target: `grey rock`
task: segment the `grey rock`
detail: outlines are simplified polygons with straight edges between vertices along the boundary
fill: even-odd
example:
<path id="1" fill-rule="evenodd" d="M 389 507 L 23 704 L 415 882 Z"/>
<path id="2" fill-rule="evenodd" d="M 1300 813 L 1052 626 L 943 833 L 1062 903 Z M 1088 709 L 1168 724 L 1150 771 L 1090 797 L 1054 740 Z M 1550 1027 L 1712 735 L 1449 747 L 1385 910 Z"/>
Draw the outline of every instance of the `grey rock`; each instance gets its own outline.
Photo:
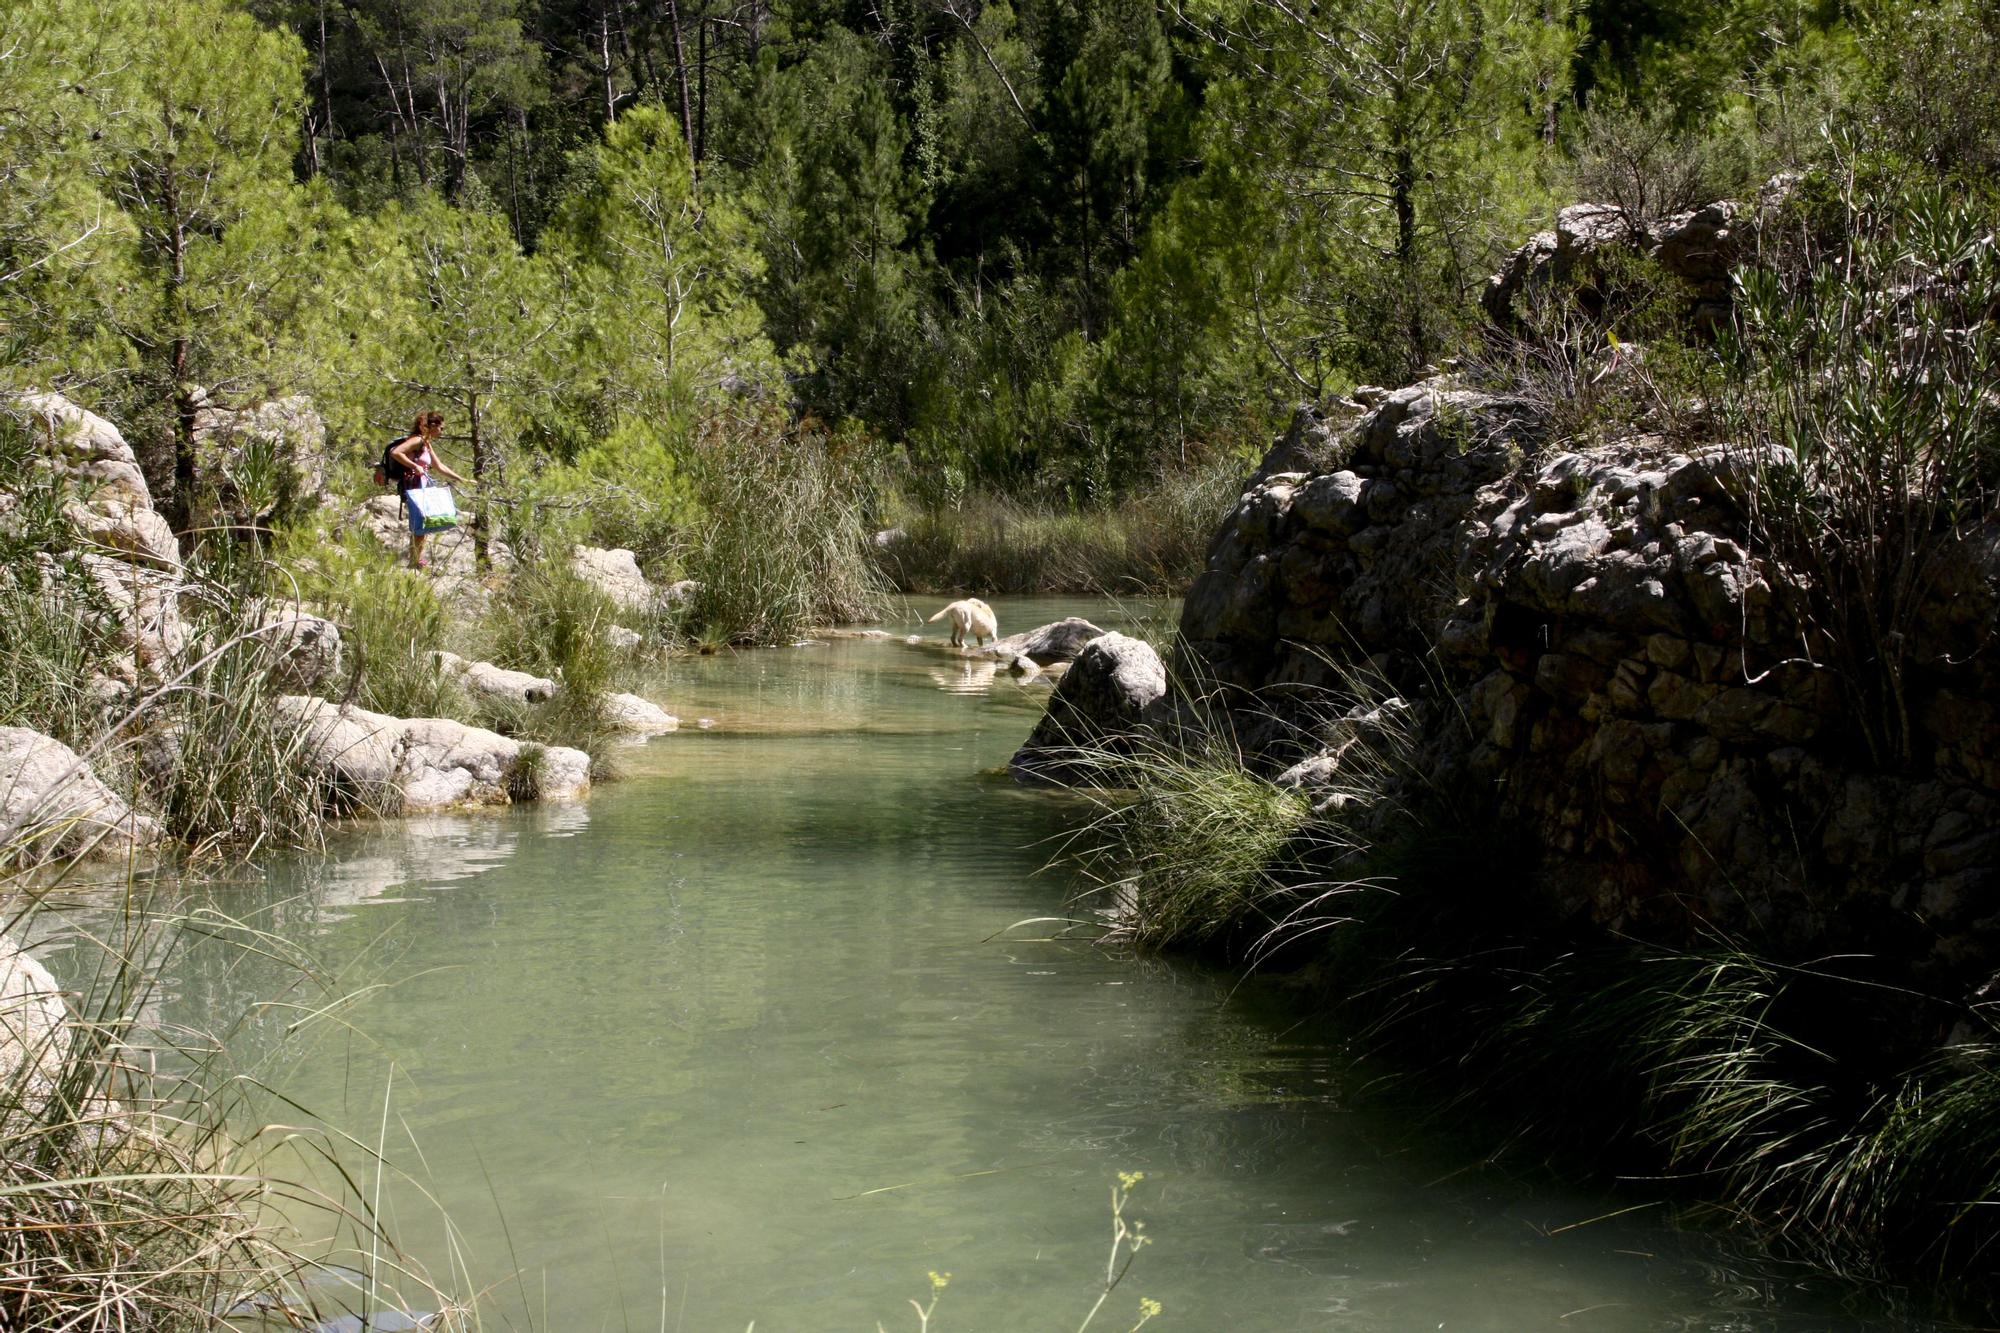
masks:
<path id="1" fill-rule="evenodd" d="M 994 641 L 984 649 L 984 654 L 1002 662 L 1010 662 L 1019 657 L 1027 657 L 1038 667 L 1076 659 L 1088 644 L 1106 632 L 1083 618 L 1071 617 Z"/>
<path id="2" fill-rule="evenodd" d="M 85 856 L 123 857 L 160 842 L 163 832 L 155 820 L 138 812 L 100 780 L 90 766 L 69 747 L 41 733 L 23 727 L 0 727 L 0 846 L 7 861 L 30 865 Z"/>
<path id="3" fill-rule="evenodd" d="M 1113 631 L 1093 639 L 1077 657 L 1056 687 L 1043 717 L 1009 765 L 1016 778 L 1028 781 L 1086 783 L 1104 780 L 1107 760 L 1133 753 L 1139 738 L 1148 729 L 1167 690 L 1165 666 L 1149 644 Z"/>

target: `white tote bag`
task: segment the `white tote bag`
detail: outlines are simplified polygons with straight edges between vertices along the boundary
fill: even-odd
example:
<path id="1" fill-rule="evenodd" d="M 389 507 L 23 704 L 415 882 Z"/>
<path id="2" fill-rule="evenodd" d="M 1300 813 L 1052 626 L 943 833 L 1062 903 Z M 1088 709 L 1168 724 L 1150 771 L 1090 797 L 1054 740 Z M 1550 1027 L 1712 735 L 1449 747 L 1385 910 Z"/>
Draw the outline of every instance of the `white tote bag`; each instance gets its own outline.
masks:
<path id="1" fill-rule="evenodd" d="M 427 486 L 408 493 L 421 519 L 424 532 L 429 533 L 458 526 L 459 518 L 451 491 L 448 487 Z"/>

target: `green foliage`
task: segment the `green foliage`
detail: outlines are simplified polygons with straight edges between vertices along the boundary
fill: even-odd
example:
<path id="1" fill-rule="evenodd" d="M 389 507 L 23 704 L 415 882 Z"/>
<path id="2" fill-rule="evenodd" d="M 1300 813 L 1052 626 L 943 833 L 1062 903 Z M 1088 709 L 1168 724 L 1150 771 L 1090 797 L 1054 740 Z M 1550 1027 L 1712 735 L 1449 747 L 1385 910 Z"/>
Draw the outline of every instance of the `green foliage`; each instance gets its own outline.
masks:
<path id="1" fill-rule="evenodd" d="M 687 553 L 684 568 L 699 586 L 678 623 L 681 632 L 705 643 L 769 644 L 788 641 L 810 627 L 878 619 L 884 608 L 883 582 L 868 557 L 870 488 L 858 442 L 804 430 L 784 432 L 768 428 L 712 440 L 692 463 L 706 523 Z"/>
<path id="2" fill-rule="evenodd" d="M 614 622 L 614 608 L 604 595 L 572 571 L 565 560 L 545 557 L 540 562 L 515 570 L 495 596 L 490 611 L 478 629 L 481 653 L 495 661 L 553 679 L 559 688 L 551 700 L 531 705 L 481 705 L 476 720 L 498 732 L 544 745 L 562 745 L 591 754 L 594 768 L 601 769 L 613 730 L 605 714 L 602 694 L 613 685 L 615 654 L 605 633 Z M 523 782 L 529 788 L 541 767 L 539 750 Z"/>
<path id="3" fill-rule="evenodd" d="M 884 570 L 900 591 L 1020 594 L 1072 592 L 1180 594 L 1200 571 L 1213 531 L 1237 497 L 1245 465 L 1228 457 L 1199 470 L 1179 475 L 1153 489 L 1100 508 L 1078 509 L 1019 503 L 989 492 L 976 492 L 949 506 L 923 509 L 900 519 L 901 536 L 879 554 Z"/>
<path id="4" fill-rule="evenodd" d="M 1914 759 L 1907 679 L 1917 668 L 1918 617 L 1933 596 L 1956 540 L 1987 515 L 2000 473 L 2000 408 L 1990 391 L 2000 374 L 2000 347 L 1990 315 L 2000 302 L 2000 262 L 1992 243 L 1993 203 L 1920 183 L 1872 184 L 1847 176 L 1825 181 L 1817 208 L 1809 193 L 1796 251 L 1741 276 L 1741 330 L 1724 337 L 1724 384 L 1718 397 L 1746 484 L 1743 497 L 1755 543 L 1793 574 L 1780 593 L 1799 626 L 1805 656 L 1835 673 L 1850 700 L 1850 717 L 1876 763 L 1902 767 Z"/>

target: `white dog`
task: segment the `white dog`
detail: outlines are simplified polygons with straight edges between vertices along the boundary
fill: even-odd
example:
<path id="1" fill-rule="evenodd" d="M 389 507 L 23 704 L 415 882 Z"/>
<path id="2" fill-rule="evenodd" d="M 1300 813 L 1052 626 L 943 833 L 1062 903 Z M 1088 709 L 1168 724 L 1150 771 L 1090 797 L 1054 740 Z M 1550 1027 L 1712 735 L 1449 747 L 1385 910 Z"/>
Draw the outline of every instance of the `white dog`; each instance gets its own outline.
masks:
<path id="1" fill-rule="evenodd" d="M 951 642 L 953 646 L 962 648 L 968 635 L 974 637 L 982 647 L 986 640 L 997 638 L 997 619 L 992 609 L 980 599 L 968 598 L 951 603 L 929 618 L 927 624 L 949 616 L 952 624 Z"/>

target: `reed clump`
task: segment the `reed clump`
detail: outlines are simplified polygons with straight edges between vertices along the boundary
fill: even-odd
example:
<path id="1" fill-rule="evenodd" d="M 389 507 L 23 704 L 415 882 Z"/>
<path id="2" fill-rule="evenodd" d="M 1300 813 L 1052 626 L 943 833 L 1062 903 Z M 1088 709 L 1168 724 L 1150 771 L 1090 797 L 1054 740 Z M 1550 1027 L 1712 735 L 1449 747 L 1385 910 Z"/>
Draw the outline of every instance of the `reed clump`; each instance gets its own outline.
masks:
<path id="1" fill-rule="evenodd" d="M 703 644 L 769 644 L 789 641 L 810 627 L 880 619 L 887 611 L 886 583 L 869 558 L 871 487 L 859 449 L 808 425 L 791 430 L 720 436 L 696 452 L 690 471 L 703 516 L 682 557 L 682 567 L 698 586 L 672 618 L 669 628 L 676 638 Z"/>
<path id="2" fill-rule="evenodd" d="M 112 910 L 48 907 L 46 880 L 29 897 L 19 879 L 0 884 L 17 906 L 0 925 L 0 1279 L 0 1326 L 30 1333 L 182 1333 L 240 1327 L 231 1317 L 257 1311 L 274 1325 L 303 1328 L 342 1313 L 312 1294 L 311 1274 L 325 1265 L 306 1236 L 273 1220 L 281 1202 L 294 1218 L 319 1217 L 335 1233 L 362 1238 L 355 1251 L 377 1256 L 367 1287 L 377 1308 L 399 1304 L 389 1274 L 424 1292 L 417 1306 L 435 1310 L 452 1304 L 417 1278 L 365 1209 L 260 1172 L 240 1127 L 254 1123 L 255 1075 L 232 1068 L 217 1036 L 176 1030 L 158 1020 L 161 985 L 172 960 L 191 941 L 229 938 L 265 957 L 290 956 L 306 976 L 307 963 L 278 941 L 219 920 L 159 914 L 133 885 Z M 26 937 L 59 942 L 60 980 L 18 946 Z"/>
<path id="3" fill-rule="evenodd" d="M 1386 1092 L 1510 1145 L 1533 1145 L 1646 1181 L 1671 1200 L 1752 1224 L 1784 1248 L 1838 1271 L 1874 1279 L 1922 1282 L 1976 1313 L 2000 1303 L 1991 1257 L 2000 1241 L 2000 1032 L 1989 1007 L 1915 992 L 1885 960 L 1856 958 L 1793 964 L 1720 936 L 1692 949 L 1616 940 L 1546 915 L 1532 889 L 1533 860 L 1470 794 L 1427 788 L 1408 718 L 1348 689 L 1296 730 L 1336 759 L 1303 790 L 1282 783 L 1226 740 L 1229 724 L 1184 705 L 1179 739 L 1104 751 L 1091 773 L 1098 813 L 1076 850 L 1111 907 L 1117 934 L 1145 946 L 1207 949 L 1256 967 L 1280 956 L 1382 1064 Z M 1269 736 L 1285 728 L 1237 713 Z"/>
<path id="4" fill-rule="evenodd" d="M 1083 592 L 1179 595 L 1202 569 L 1209 539 L 1238 494 L 1246 468 L 1240 460 L 1225 457 L 1172 477 L 1121 501 L 1086 509 L 1014 499 L 992 492 L 974 492 L 953 504 L 921 509 L 901 520 L 900 533 L 877 553 L 881 568 L 899 591 L 909 593 L 961 591 L 988 594 Z"/>

